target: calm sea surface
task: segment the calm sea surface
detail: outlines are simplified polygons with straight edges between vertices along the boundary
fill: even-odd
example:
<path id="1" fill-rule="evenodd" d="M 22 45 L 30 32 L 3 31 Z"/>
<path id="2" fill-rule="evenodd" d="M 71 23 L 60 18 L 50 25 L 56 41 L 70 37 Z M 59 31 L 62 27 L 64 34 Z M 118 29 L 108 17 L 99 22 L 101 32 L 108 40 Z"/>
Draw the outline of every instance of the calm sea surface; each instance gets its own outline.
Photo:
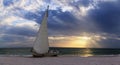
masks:
<path id="1" fill-rule="evenodd" d="M 60 55 L 72 55 L 85 56 L 90 56 L 103 55 L 120 55 L 120 49 L 111 49 L 103 48 L 105 49 L 95 48 L 55 48 L 51 47 L 53 48 L 49 48 L 53 50 L 54 48 L 54 50 L 58 50 Z M 33 54 L 30 52 L 31 48 L 0 48 L 0 55 L 4 55 L 2 56 L 9 55 L 18 55 L 22 56 L 23 55 L 29 55 Z"/>

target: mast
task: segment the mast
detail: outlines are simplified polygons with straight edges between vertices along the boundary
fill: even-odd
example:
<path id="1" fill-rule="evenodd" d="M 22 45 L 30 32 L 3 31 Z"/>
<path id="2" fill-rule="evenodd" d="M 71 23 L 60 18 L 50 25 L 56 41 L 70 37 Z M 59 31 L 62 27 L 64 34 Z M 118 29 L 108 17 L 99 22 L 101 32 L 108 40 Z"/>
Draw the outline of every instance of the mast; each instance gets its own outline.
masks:
<path id="1" fill-rule="evenodd" d="M 45 13 L 42 20 L 38 33 L 38 34 L 34 43 L 33 49 L 33 53 L 34 52 L 38 54 L 44 54 L 48 53 L 49 48 L 48 35 L 47 23 L 48 13 L 49 6 L 48 6 L 46 11 L 45 12 Z"/>

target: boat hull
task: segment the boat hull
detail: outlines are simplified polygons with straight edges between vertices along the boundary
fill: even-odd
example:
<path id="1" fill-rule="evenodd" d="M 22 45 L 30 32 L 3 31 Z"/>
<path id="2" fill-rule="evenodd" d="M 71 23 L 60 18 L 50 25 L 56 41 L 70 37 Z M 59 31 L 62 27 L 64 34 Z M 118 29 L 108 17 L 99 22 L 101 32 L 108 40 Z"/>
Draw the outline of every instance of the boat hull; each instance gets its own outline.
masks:
<path id="1" fill-rule="evenodd" d="M 31 56 L 36 57 L 57 57 L 59 55 L 57 54 L 51 54 L 47 53 L 49 54 L 34 54 Z"/>
<path id="2" fill-rule="evenodd" d="M 35 52 L 32 54 L 34 58 L 35 57 L 57 57 L 58 55 L 58 51 L 55 51 L 51 50 L 47 53 L 41 54 L 39 54 Z"/>

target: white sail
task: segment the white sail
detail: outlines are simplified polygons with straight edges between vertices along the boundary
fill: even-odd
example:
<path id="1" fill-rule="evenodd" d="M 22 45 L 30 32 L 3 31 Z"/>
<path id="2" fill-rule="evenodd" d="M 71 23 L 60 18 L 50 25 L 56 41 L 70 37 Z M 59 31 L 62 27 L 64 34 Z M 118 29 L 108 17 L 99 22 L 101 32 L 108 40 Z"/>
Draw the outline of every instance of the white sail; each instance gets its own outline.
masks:
<path id="1" fill-rule="evenodd" d="M 37 53 L 38 54 L 43 54 L 48 53 L 49 48 L 48 37 L 47 24 L 48 13 L 48 9 L 47 9 L 42 20 L 38 33 L 38 34 L 33 47 L 33 51 Z"/>

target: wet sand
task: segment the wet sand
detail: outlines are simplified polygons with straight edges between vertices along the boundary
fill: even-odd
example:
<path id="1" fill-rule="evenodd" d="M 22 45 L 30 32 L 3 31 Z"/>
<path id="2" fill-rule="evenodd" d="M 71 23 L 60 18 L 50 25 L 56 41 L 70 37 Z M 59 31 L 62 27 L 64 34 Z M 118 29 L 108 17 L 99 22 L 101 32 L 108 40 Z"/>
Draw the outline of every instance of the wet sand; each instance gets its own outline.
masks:
<path id="1" fill-rule="evenodd" d="M 4 57 L 6 56 L 1 56 L 0 59 L 0 65 L 120 65 L 120 56 L 100 56 L 86 57 L 72 56 L 66 56 L 52 57 L 45 57 L 39 58 L 25 57 L 18 57 L 12 56 Z"/>

